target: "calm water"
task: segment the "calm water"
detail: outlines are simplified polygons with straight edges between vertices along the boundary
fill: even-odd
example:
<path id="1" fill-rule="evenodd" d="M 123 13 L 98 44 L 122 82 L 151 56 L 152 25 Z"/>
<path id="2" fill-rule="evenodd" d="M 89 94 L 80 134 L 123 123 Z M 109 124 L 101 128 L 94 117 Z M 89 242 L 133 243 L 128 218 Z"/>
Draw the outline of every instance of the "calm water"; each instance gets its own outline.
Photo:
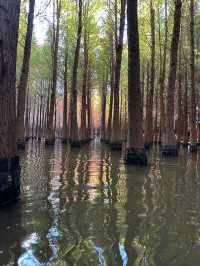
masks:
<path id="1" fill-rule="evenodd" d="M 58 142 L 55 146 L 44 149 L 44 144 L 29 144 L 25 153 L 21 155 L 23 192 L 21 200 L 15 205 L 0 209 L 0 265 L 38 266 L 45 265 L 73 265 L 88 266 L 105 265 L 112 266 L 116 265 L 167 266 L 200 266 L 200 155 L 189 156 L 183 149 L 178 160 L 161 158 L 158 150 L 154 149 L 149 156 L 150 164 L 149 168 L 136 168 L 125 165 L 119 152 L 112 152 L 106 147 L 96 141 L 80 150 L 70 151 L 69 147 L 63 146 Z"/>

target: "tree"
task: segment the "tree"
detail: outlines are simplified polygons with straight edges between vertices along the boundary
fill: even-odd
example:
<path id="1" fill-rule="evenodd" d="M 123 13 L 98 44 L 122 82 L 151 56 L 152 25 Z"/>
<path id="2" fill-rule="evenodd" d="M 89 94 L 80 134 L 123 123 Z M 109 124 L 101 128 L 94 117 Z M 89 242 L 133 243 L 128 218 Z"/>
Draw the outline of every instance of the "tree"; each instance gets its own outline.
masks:
<path id="1" fill-rule="evenodd" d="M 152 0 L 150 0 L 150 6 L 151 34 L 151 64 L 150 83 L 149 96 L 147 100 L 148 101 L 147 108 L 146 126 L 145 135 L 145 147 L 148 148 L 152 145 L 153 141 L 153 99 L 154 95 L 155 77 L 155 11 L 154 9 Z"/>
<path id="2" fill-rule="evenodd" d="M 114 106 L 112 130 L 111 141 L 111 148 L 115 150 L 116 149 L 117 150 L 122 148 L 122 143 L 120 131 L 119 109 L 119 94 L 120 82 L 121 64 L 122 60 L 123 44 L 124 29 L 125 21 L 125 16 L 126 0 L 121 0 L 121 10 L 120 19 L 119 34 L 119 38 L 117 38 L 116 45 L 116 58 L 115 69 L 114 90 Z"/>
<path id="3" fill-rule="evenodd" d="M 31 53 L 32 41 L 33 26 L 34 16 L 35 0 L 30 0 L 29 3 L 29 8 L 28 21 L 26 35 L 23 60 L 21 71 L 19 87 L 18 88 L 18 96 L 17 117 L 17 146 L 20 150 L 25 148 L 25 125 L 24 121 L 25 115 L 26 93 L 28 80 L 29 69 L 30 57 Z"/>
<path id="4" fill-rule="evenodd" d="M 164 94 L 165 86 L 166 68 L 166 60 L 167 54 L 168 36 L 168 7 L 167 0 L 165 0 L 165 32 L 164 43 L 163 60 L 163 64 L 161 68 L 160 69 L 160 137 L 159 141 L 162 142 L 162 136 L 165 131 L 165 107 Z"/>
<path id="5" fill-rule="evenodd" d="M 65 50 L 64 67 L 64 99 L 63 116 L 63 133 L 62 138 L 63 143 L 67 143 L 68 139 L 68 112 L 67 114 L 68 106 L 68 79 L 67 81 L 68 73 L 68 42 L 69 41 L 65 40 Z"/>
<path id="6" fill-rule="evenodd" d="M 77 76 L 79 60 L 80 49 L 82 30 L 82 0 L 79 0 L 78 17 L 78 25 L 77 36 L 75 52 L 74 56 L 74 60 L 72 77 L 71 94 L 70 113 L 70 142 L 72 147 L 79 147 L 80 145 L 79 135 L 78 131 L 77 112 Z"/>
<path id="7" fill-rule="evenodd" d="M 197 117 L 196 112 L 196 101 L 195 82 L 195 54 L 194 35 L 194 0 L 190 0 L 190 58 L 191 64 L 190 62 L 191 81 L 191 100 L 190 119 L 190 151 L 193 152 L 197 152 L 197 140 L 196 121 Z"/>
<path id="8" fill-rule="evenodd" d="M 52 51 L 53 64 L 52 69 L 52 82 L 51 93 L 50 102 L 49 115 L 47 119 L 47 129 L 45 142 L 48 146 L 54 144 L 55 140 L 54 129 L 53 124 L 53 120 L 55 112 L 56 96 L 57 81 L 58 61 L 58 52 L 59 36 L 60 26 L 61 6 L 61 0 L 56 0 L 56 29 L 54 29 L 55 26 L 53 22 L 53 32 Z M 55 16 L 55 14 L 52 15 Z"/>
<path id="9" fill-rule="evenodd" d="M 81 110 L 81 119 L 80 138 L 82 143 L 83 141 L 83 143 L 88 141 L 87 136 L 87 131 L 86 126 L 87 128 L 86 121 L 86 107 L 87 97 L 86 97 L 88 86 L 87 87 L 88 75 L 88 71 L 89 57 L 89 53 L 88 49 L 89 41 L 88 22 L 88 16 L 89 2 L 86 2 L 85 6 L 84 10 L 85 9 L 83 21 L 84 21 L 84 38 L 83 42 L 84 54 L 84 63 L 83 78 L 82 91 Z"/>
<path id="10" fill-rule="evenodd" d="M 16 154 L 16 93 L 15 89 L 16 77 L 16 62 L 17 52 L 18 32 L 19 24 L 20 2 L 19 0 L 11 1 L 0 0 L 0 74 L 0 144 L 0 202 L 14 198 L 18 196 L 20 192 L 19 178 L 20 172 L 19 158 Z"/>
<path id="11" fill-rule="evenodd" d="M 166 133 L 164 138 L 163 149 L 163 154 L 167 156 L 177 156 L 178 154 L 178 150 L 176 142 L 175 134 L 174 129 L 174 117 L 175 119 L 174 104 L 175 87 L 176 77 L 177 65 L 178 49 L 179 45 L 180 29 L 181 22 L 182 6 L 182 0 L 176 0 L 175 2 L 174 21 L 172 39 L 171 43 L 170 58 L 170 63 L 168 81 L 167 92 L 166 113 Z"/>
<path id="12" fill-rule="evenodd" d="M 107 88 L 107 76 L 105 79 L 104 77 L 102 89 L 101 104 L 101 141 L 105 141 L 106 135 L 106 128 L 105 124 L 106 118 L 106 104 Z M 107 75 L 108 77 L 108 74 Z"/>
<path id="13" fill-rule="evenodd" d="M 137 0 L 128 0 L 127 4 L 128 42 L 128 139 L 126 155 L 126 161 L 133 164 L 138 165 L 147 165 L 147 159 L 146 154 L 144 149 L 144 145 L 142 123 L 142 104 L 140 84 L 140 55 L 139 42 L 138 19 L 138 4 Z"/>

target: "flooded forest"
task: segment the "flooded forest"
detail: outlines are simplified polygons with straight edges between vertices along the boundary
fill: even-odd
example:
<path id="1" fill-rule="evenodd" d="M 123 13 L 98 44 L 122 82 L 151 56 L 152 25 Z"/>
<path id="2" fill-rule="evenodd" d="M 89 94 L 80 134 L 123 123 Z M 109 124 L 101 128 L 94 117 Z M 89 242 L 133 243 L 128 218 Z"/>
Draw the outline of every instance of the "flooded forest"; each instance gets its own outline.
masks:
<path id="1" fill-rule="evenodd" d="M 0 0 L 0 266 L 200 266 L 200 84 L 200 0 Z"/>

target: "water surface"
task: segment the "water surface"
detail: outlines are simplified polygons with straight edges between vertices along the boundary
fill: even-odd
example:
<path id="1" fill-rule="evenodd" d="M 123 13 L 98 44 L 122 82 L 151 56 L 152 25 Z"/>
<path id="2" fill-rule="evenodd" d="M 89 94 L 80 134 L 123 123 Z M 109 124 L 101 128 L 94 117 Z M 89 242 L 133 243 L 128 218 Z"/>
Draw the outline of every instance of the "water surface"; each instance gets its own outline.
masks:
<path id="1" fill-rule="evenodd" d="M 171 159 L 161 158 L 159 148 L 154 148 L 148 155 L 150 163 L 149 168 L 141 168 L 125 165 L 120 152 L 111 152 L 109 148 L 95 141 L 80 150 L 72 150 L 58 141 L 54 147 L 45 148 L 43 144 L 29 143 L 25 152 L 21 154 L 22 176 L 22 198 L 17 204 L 0 209 L 0 266 L 8 265 L 31 266 L 53 265 L 102 266 L 128 265 L 155 266 L 200 266 L 200 162 L 199 155 L 189 155 L 186 150 L 181 150 L 179 159 Z"/>

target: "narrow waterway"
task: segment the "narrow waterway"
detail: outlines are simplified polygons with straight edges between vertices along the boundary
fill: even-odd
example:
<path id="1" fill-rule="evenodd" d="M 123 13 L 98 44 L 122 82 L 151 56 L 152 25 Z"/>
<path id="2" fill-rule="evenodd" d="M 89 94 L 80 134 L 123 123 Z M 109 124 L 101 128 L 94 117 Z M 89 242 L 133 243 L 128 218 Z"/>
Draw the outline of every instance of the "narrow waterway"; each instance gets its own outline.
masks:
<path id="1" fill-rule="evenodd" d="M 109 147 L 102 145 L 97 140 L 79 150 L 72 150 L 58 141 L 54 147 L 45 148 L 43 143 L 38 144 L 30 142 L 25 152 L 21 154 L 22 175 L 22 194 L 21 199 L 18 203 L 0 209 L 0 265 L 38 266 L 43 265 L 63 265 L 92 266 L 101 265 L 114 266 L 118 265 L 165 266 L 200 266 L 200 155 L 190 155 L 183 148 L 178 159 L 171 159 L 161 158 L 159 148 L 154 148 L 148 156 L 150 163 L 149 168 L 139 168 L 125 165 L 122 157 L 119 152 L 111 152 Z"/>

